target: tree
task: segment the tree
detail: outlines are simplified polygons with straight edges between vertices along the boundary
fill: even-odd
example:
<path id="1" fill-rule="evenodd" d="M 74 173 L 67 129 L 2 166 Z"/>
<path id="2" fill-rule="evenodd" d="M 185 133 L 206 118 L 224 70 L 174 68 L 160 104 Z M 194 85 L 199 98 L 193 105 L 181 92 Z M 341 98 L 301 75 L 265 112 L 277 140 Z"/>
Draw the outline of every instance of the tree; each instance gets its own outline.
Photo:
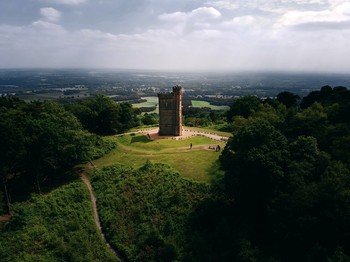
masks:
<path id="1" fill-rule="evenodd" d="M 300 99 L 301 98 L 297 95 L 287 91 L 286 91 L 279 93 L 277 96 L 277 100 L 281 103 L 283 104 L 288 108 L 295 106 L 297 106 Z"/>
<path id="2" fill-rule="evenodd" d="M 2 138 L 0 141 L 0 173 L 2 180 L 4 194 L 8 207 L 10 207 L 11 191 L 16 190 L 17 193 L 25 191 L 30 192 L 31 186 L 35 187 L 40 194 L 42 190 L 40 185 L 47 179 L 56 175 L 63 173 L 79 163 L 90 160 L 95 154 L 95 148 L 98 140 L 97 137 L 83 130 L 82 126 L 76 117 L 72 114 L 64 109 L 64 107 L 54 102 L 43 102 L 23 103 L 9 99 L 7 100 L 1 100 L 0 115 L 2 121 L 0 123 L 0 134 Z M 18 181 L 17 186 L 8 187 L 9 181 Z"/>
<path id="3" fill-rule="evenodd" d="M 25 158 L 26 154 L 25 141 L 26 141 L 25 132 L 25 124 L 27 120 L 24 115 L 20 110 L 11 108 L 6 108 L 2 107 L 4 108 L 0 108 L 0 138 L 0 174 L 4 192 L 6 202 L 7 210 L 10 215 L 11 211 L 11 195 L 10 191 L 8 187 L 8 181 L 14 178 L 18 173 L 22 172 L 23 168 L 23 162 Z"/>
<path id="4" fill-rule="evenodd" d="M 142 119 L 142 123 L 145 125 L 153 125 L 158 123 L 158 115 L 154 113 L 150 114 L 146 113 L 145 114 Z"/>
<path id="5" fill-rule="evenodd" d="M 280 181 L 284 174 L 285 164 L 285 160 L 288 155 L 286 138 L 268 122 L 264 120 L 259 119 L 249 122 L 238 131 L 234 138 L 229 141 L 220 158 L 222 164 L 226 171 L 225 178 L 225 183 L 229 195 L 233 196 L 238 205 L 247 211 L 255 214 L 274 194 Z"/>
<path id="6" fill-rule="evenodd" d="M 75 115 L 81 122 L 84 128 L 93 133 L 100 135 L 109 135 L 117 133 L 121 133 L 137 125 L 138 123 L 137 114 L 137 110 L 133 109 L 130 103 L 117 103 L 105 96 L 101 95 L 97 95 L 96 97 L 87 99 L 74 104 L 67 105 L 67 109 Z"/>
<path id="7" fill-rule="evenodd" d="M 290 136 L 295 138 L 302 135 L 313 136 L 317 138 L 317 139 L 321 138 L 324 134 L 326 126 L 328 122 L 328 116 L 326 111 L 324 107 L 320 104 L 316 102 L 309 107 L 305 109 L 300 112 L 298 112 L 289 119 L 290 123 L 286 123 L 286 133 Z"/>
<path id="8" fill-rule="evenodd" d="M 39 193 L 41 192 L 40 184 L 50 176 L 54 175 L 59 171 L 67 170 L 76 164 L 82 161 L 87 161 L 86 156 L 93 145 L 88 137 L 91 136 L 86 131 L 82 131 L 82 127 L 80 123 L 74 115 L 64 109 L 64 107 L 54 102 L 45 102 L 37 104 L 36 103 L 28 105 L 27 112 L 33 116 L 28 123 L 26 134 L 27 140 L 27 155 L 25 160 L 26 166 L 26 172 L 31 179 L 35 178 L 35 183 Z"/>
<path id="9" fill-rule="evenodd" d="M 247 118 L 254 112 L 258 109 L 261 102 L 258 97 L 252 96 L 245 96 L 234 100 L 231 105 L 229 110 L 227 113 L 227 118 L 228 122 L 231 122 L 233 117 L 236 116 L 241 116 Z"/>

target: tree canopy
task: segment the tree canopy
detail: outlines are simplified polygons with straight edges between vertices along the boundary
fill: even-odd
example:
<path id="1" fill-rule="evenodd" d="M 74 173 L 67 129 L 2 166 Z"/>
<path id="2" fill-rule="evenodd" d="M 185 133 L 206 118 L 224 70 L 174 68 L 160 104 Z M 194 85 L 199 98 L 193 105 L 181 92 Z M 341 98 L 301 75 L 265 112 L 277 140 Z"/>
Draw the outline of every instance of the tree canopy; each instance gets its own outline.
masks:
<path id="1" fill-rule="evenodd" d="M 350 257 L 350 180 L 349 143 L 350 122 L 344 113 L 349 107 L 349 92 L 346 88 L 325 86 L 319 91 L 315 91 L 303 98 L 299 108 L 298 97 L 294 94 L 285 92 L 278 95 L 276 100 L 259 101 L 251 97 L 237 100 L 232 106 L 228 118 L 233 124 L 234 135 L 228 142 L 220 158 L 225 174 L 223 181 L 226 196 L 217 201 L 204 203 L 198 216 L 196 222 L 212 218 L 210 213 L 215 211 L 223 216 L 214 220 L 209 231 L 198 227 L 194 227 L 195 234 L 200 236 L 203 246 L 195 251 L 198 261 L 220 253 L 220 261 L 348 261 Z"/>
<path id="2" fill-rule="evenodd" d="M 97 95 L 96 97 L 91 98 L 82 100 L 78 102 L 67 104 L 67 110 L 71 112 L 79 119 L 82 124 L 84 128 L 93 133 L 100 135 L 108 135 L 125 132 L 127 130 L 138 125 L 138 120 L 137 116 L 138 112 L 136 109 L 133 109 L 130 103 L 117 103 L 105 96 L 101 95 Z"/>
<path id="3" fill-rule="evenodd" d="M 26 103 L 15 98 L 0 98 L 0 133 L 1 137 L 0 144 L 0 174 L 2 179 L 3 189 L 9 207 L 11 192 L 15 191 L 17 195 L 26 192 L 30 192 L 35 188 L 40 194 L 42 183 L 51 177 L 59 175 L 70 169 L 76 164 L 88 161 L 103 154 L 104 148 L 108 143 L 103 142 L 100 138 L 84 130 L 78 119 L 61 105 L 52 101 Z"/>

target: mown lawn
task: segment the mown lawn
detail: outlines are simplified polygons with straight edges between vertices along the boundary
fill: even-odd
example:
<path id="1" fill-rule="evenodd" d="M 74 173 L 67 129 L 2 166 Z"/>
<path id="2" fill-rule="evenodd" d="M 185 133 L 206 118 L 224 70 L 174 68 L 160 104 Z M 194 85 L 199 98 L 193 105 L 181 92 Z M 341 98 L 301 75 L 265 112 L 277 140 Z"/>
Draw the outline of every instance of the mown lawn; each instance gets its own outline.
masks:
<path id="1" fill-rule="evenodd" d="M 148 140 L 146 136 L 139 134 L 135 135 L 127 135 L 119 137 L 115 137 L 117 144 L 117 148 L 107 155 L 93 162 L 97 167 L 101 167 L 113 164 L 120 163 L 126 164 L 136 168 L 143 166 L 149 160 L 153 163 L 159 162 L 168 164 L 175 169 L 179 171 L 182 176 L 200 181 L 210 182 L 212 178 L 216 178 L 222 174 L 218 167 L 218 159 L 221 153 L 208 149 L 210 144 L 212 146 L 219 145 L 222 149 L 226 143 L 213 140 L 206 137 L 196 137 L 180 140 L 158 139 L 160 140 Z M 188 148 L 192 142 L 192 149 Z"/>

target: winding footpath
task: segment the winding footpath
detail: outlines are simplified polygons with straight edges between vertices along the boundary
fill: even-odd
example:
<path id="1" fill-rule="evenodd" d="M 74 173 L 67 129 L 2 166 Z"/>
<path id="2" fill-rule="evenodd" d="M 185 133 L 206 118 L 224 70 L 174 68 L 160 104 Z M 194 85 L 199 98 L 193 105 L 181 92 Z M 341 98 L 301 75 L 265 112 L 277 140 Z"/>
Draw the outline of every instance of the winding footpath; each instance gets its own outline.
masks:
<path id="1" fill-rule="evenodd" d="M 175 140 L 183 139 L 195 136 L 205 136 L 215 140 L 223 141 L 227 141 L 228 137 L 218 135 L 214 133 L 195 131 L 197 130 L 184 129 L 182 136 L 178 137 L 160 137 L 158 134 L 158 128 L 150 128 L 148 129 L 140 130 L 133 132 L 115 135 L 120 136 L 131 134 L 139 133 L 147 135 L 150 140 L 161 139 L 177 139 Z M 96 200 L 95 193 L 94 195 L 93 189 L 89 180 L 85 174 L 81 172 L 80 177 L 81 179 L 87 187 L 89 191 L 90 195 L 91 202 L 95 223 L 101 238 L 104 242 L 108 248 L 120 261 L 124 262 L 125 258 L 116 250 L 112 248 L 106 239 L 102 231 L 100 220 L 97 209 Z M 207 145 L 205 145 L 200 147 L 207 148 Z"/>
<path id="2" fill-rule="evenodd" d="M 90 195 L 91 203 L 94 217 L 95 223 L 95 224 L 100 234 L 100 236 L 108 248 L 120 261 L 124 262 L 125 260 L 124 258 L 119 252 L 112 248 L 106 239 L 102 231 L 101 225 L 97 209 L 96 200 L 95 193 L 94 195 L 93 189 L 89 180 L 85 174 L 81 172 L 80 177 L 81 179 L 87 187 L 89 191 Z"/>

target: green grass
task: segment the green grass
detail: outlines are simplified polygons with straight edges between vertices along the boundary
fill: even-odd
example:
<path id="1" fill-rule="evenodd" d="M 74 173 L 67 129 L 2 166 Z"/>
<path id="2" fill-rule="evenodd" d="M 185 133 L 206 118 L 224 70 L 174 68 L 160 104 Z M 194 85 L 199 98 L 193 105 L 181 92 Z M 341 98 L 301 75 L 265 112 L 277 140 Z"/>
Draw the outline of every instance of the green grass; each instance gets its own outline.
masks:
<path id="1" fill-rule="evenodd" d="M 135 108 L 148 107 L 154 107 L 158 105 L 158 97 L 142 97 L 142 99 L 146 99 L 148 101 L 140 103 L 135 103 L 131 105 Z M 158 113 L 159 111 L 157 106 L 156 110 L 155 110 L 151 112 L 147 112 L 150 113 Z"/>
<path id="2" fill-rule="evenodd" d="M 199 136 L 181 140 L 175 140 L 161 139 L 152 141 L 147 139 L 146 136 L 138 134 L 139 135 L 127 135 L 119 137 L 115 137 L 117 144 L 117 148 L 107 155 L 93 162 L 96 166 L 101 167 L 118 163 L 123 163 L 135 168 L 141 167 L 148 160 L 155 162 L 166 163 L 180 172 L 182 176 L 200 181 L 209 182 L 217 176 L 221 176 L 222 172 L 218 168 L 218 159 L 221 153 L 208 149 L 209 145 L 214 146 L 218 144 L 223 148 L 225 144 L 208 138 Z M 190 151 L 189 146 L 192 142 L 193 147 Z"/>
<path id="3" fill-rule="evenodd" d="M 188 130 L 192 130 L 202 132 L 214 133 L 220 136 L 229 137 L 233 136 L 231 135 L 233 134 L 229 132 L 219 131 L 214 128 L 217 126 L 207 127 L 206 128 L 200 127 L 190 127 L 184 126 L 183 129 Z"/>
<path id="4" fill-rule="evenodd" d="M 147 100 L 146 102 L 138 103 L 133 104 L 133 107 L 137 108 L 142 107 L 152 107 L 157 105 L 158 103 L 158 97 L 142 97 L 142 99 L 146 99 Z"/>
<path id="5" fill-rule="evenodd" d="M 2 262 L 43 261 L 118 261 L 108 249 L 101 239 L 95 226 L 88 189 L 80 180 L 63 186 L 54 190 L 48 194 L 39 196 L 34 195 L 29 202 L 17 203 L 13 205 L 14 215 L 13 219 L 0 231 L 0 259 Z"/>
<path id="6" fill-rule="evenodd" d="M 206 101 L 192 100 L 191 103 L 192 103 L 192 107 L 202 108 L 203 107 L 207 107 L 212 109 L 213 110 L 227 110 L 230 108 L 227 106 L 219 106 L 213 105 Z"/>

